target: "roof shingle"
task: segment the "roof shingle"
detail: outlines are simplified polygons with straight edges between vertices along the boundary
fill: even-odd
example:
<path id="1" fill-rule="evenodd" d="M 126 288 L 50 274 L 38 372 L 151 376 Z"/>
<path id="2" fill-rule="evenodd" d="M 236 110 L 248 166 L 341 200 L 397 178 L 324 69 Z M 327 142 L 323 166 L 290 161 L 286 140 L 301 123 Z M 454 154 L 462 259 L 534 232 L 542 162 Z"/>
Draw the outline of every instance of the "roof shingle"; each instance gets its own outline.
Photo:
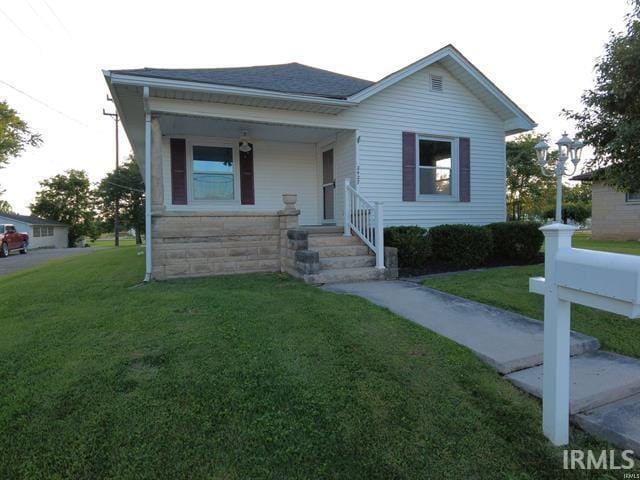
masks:
<path id="1" fill-rule="evenodd" d="M 150 68 L 116 70 L 112 72 L 118 74 L 140 76 L 240 87 L 294 94 L 300 94 L 339 99 L 344 99 L 372 85 L 374 82 L 345 75 L 296 63 L 287 64 L 230 68 L 174 69 Z"/>

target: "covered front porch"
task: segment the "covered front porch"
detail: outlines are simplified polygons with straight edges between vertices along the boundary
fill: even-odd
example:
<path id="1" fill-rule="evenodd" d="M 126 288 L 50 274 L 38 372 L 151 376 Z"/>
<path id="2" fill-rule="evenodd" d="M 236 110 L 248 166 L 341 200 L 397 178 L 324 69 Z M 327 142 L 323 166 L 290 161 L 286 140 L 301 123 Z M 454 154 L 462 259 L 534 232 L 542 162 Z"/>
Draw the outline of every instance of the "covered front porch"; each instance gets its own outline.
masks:
<path id="1" fill-rule="evenodd" d="M 297 207 L 300 211 L 299 225 L 343 224 L 344 210 L 344 179 L 356 177 L 356 132 L 351 130 L 311 127 L 183 115 L 159 114 L 154 117 L 155 136 L 161 138 L 161 181 L 153 185 L 163 193 L 156 207 L 168 212 L 275 212 L 282 208 L 282 193 L 297 194 Z"/>

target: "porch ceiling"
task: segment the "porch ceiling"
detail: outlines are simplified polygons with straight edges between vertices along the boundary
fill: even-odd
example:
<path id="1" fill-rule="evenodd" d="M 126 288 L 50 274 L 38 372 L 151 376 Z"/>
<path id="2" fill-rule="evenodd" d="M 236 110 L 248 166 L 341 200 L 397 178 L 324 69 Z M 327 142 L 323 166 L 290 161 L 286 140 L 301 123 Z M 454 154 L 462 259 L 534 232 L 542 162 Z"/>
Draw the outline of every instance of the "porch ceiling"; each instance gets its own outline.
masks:
<path id="1" fill-rule="evenodd" d="M 316 143 L 338 133 L 340 129 L 309 127 L 269 123 L 250 122 L 215 118 L 161 114 L 159 120 L 163 135 L 174 135 L 239 138 L 243 131 L 247 131 L 250 139 L 288 142 L 311 143 Z"/>

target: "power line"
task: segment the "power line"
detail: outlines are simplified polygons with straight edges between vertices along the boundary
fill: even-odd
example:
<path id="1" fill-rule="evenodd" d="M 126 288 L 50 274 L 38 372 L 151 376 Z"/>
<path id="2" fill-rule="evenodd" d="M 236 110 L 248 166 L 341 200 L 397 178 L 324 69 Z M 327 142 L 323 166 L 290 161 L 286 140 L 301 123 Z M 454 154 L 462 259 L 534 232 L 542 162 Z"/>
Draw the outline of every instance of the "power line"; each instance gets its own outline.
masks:
<path id="1" fill-rule="evenodd" d="M 39 48 L 39 46 L 35 41 L 35 40 L 28 35 L 27 34 L 6 12 L 1 9 L 0 8 L 0 12 L 21 34 Z"/>
<path id="2" fill-rule="evenodd" d="M 5 85 L 10 88 L 27 97 L 36 102 L 57 113 L 83 126 L 88 127 L 87 124 L 55 108 L 25 92 L 10 84 L 0 79 L 0 83 Z"/>
<path id="3" fill-rule="evenodd" d="M 26 0 L 26 3 L 31 10 L 34 14 L 36 16 L 37 16 L 47 29 L 51 27 L 49 25 L 45 20 L 40 14 L 33 6 L 29 0 Z"/>
<path id="4" fill-rule="evenodd" d="M 132 187 L 127 186 L 115 183 L 116 182 L 106 181 L 106 183 L 123 189 L 138 192 L 143 194 L 146 192 L 143 190 Z"/>
<path id="5" fill-rule="evenodd" d="M 69 36 L 71 35 L 69 31 L 65 25 L 52 8 L 46 0 L 43 0 L 43 2 L 49 10 L 51 13 L 56 19 L 62 28 L 66 31 Z"/>

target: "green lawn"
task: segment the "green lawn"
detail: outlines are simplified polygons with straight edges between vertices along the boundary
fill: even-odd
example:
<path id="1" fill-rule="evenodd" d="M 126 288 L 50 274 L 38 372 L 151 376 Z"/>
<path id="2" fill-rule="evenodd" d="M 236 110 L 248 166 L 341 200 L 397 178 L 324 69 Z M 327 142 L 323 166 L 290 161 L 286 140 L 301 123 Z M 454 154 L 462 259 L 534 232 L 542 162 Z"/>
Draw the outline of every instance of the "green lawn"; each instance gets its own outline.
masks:
<path id="1" fill-rule="evenodd" d="M 562 450 L 550 447 L 541 433 L 539 403 L 510 385 L 463 348 L 364 300 L 325 292 L 279 275 L 252 275 L 176 281 L 140 286 L 144 257 L 133 247 L 98 250 L 90 255 L 70 258 L 0 279 L 0 423 L 0 478 L 307 478 L 364 479 L 417 478 L 582 478 L 582 471 L 562 471 Z M 572 448 L 607 448 L 579 431 L 572 431 Z"/>
<path id="2" fill-rule="evenodd" d="M 608 251 L 618 253 L 640 255 L 640 241 L 615 241 L 593 240 L 592 241 L 590 233 L 580 233 L 582 232 L 574 234 L 572 245 L 577 248 L 589 249 L 593 250 Z"/>
<path id="3" fill-rule="evenodd" d="M 528 278 L 536 276 L 544 276 L 543 265 L 519 267 L 505 267 L 429 278 L 423 282 L 426 286 L 523 314 L 541 320 L 543 319 L 543 296 L 528 293 Z M 640 358 L 640 325 L 637 320 L 632 320 L 613 314 L 577 305 L 572 305 L 572 329 L 594 336 L 599 339 L 604 349 Z M 640 242 L 620 242 L 591 240 L 590 236 L 585 234 L 576 234 L 573 240 L 573 247 L 640 255 Z"/>
<path id="4" fill-rule="evenodd" d="M 91 246 L 102 247 L 114 247 L 114 238 L 98 238 L 97 240 L 89 242 Z M 135 246 L 135 238 L 131 237 L 125 237 L 120 239 L 120 246 Z"/>

